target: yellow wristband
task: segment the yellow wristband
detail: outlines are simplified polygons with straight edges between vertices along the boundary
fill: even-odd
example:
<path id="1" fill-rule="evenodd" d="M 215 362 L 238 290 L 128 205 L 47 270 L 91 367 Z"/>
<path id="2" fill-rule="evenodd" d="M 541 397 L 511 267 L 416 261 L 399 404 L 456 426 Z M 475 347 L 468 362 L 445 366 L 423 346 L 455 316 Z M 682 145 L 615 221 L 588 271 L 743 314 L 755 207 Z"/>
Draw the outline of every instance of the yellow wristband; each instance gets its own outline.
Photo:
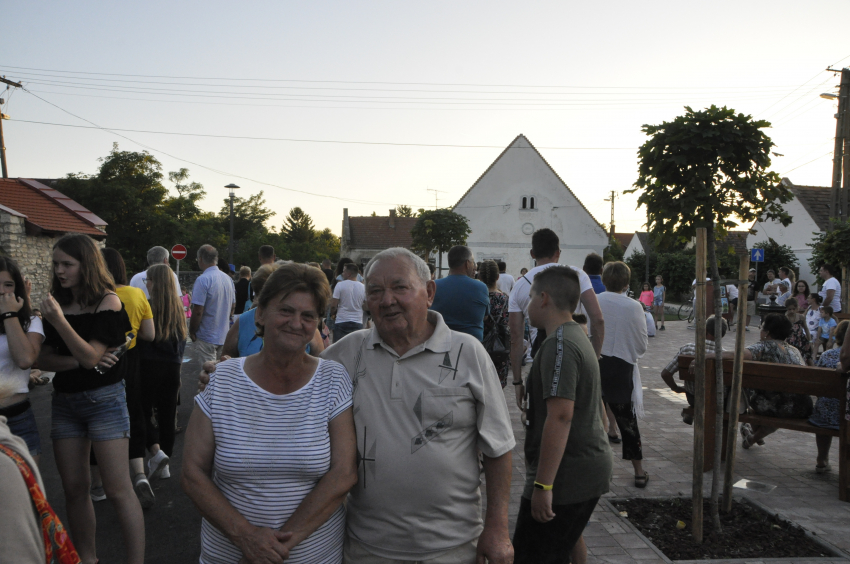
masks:
<path id="1" fill-rule="evenodd" d="M 534 487 L 545 491 L 549 491 L 553 489 L 553 485 L 545 485 L 535 481 L 534 483 Z"/>

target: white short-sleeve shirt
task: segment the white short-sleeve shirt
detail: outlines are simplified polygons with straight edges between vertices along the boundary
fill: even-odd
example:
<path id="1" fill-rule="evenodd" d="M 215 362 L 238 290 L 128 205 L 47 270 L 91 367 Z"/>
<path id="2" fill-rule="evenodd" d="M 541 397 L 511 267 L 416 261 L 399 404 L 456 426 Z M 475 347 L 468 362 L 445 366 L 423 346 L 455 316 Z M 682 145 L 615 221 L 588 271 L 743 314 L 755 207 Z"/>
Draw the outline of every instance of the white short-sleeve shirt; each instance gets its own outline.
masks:
<path id="1" fill-rule="evenodd" d="M 568 266 L 578 274 L 580 286 L 580 293 L 590 290 L 593 291 L 592 283 L 589 277 L 582 269 L 569 265 L 561 265 L 557 263 L 551 263 L 539 266 L 532 269 L 516 280 L 509 299 L 509 313 L 521 312 L 526 319 L 527 311 L 530 300 L 529 292 L 535 275 L 540 272 L 552 266 Z M 533 343 L 537 334 L 537 329 L 530 326 L 530 340 Z M 582 313 L 582 306 L 580 300 L 575 313 Z"/>
<path id="2" fill-rule="evenodd" d="M 20 369 L 12 357 L 9 347 L 7 335 L 4 333 L 0 335 L 0 380 L 7 382 L 12 382 L 14 386 L 14 393 L 28 393 L 29 376 L 32 368 Z M 32 316 L 30 320 L 30 325 L 26 333 L 36 333 L 40 335 L 44 338 L 44 333 L 42 320 L 36 316 Z"/>
<path id="3" fill-rule="evenodd" d="M 841 304 L 840 300 L 841 296 L 841 284 L 833 277 L 824 282 L 819 293 L 819 294 L 824 300 L 823 306 L 829 306 L 833 308 L 833 312 L 837 313 L 841 311 Z M 831 303 L 826 303 L 827 290 L 834 290 L 833 299 Z"/>
<path id="4" fill-rule="evenodd" d="M 363 323 L 363 305 L 365 298 L 365 288 L 364 284 L 355 280 L 342 280 L 336 284 L 332 297 L 340 301 L 337 307 L 336 322 L 339 323 L 346 322 Z"/>

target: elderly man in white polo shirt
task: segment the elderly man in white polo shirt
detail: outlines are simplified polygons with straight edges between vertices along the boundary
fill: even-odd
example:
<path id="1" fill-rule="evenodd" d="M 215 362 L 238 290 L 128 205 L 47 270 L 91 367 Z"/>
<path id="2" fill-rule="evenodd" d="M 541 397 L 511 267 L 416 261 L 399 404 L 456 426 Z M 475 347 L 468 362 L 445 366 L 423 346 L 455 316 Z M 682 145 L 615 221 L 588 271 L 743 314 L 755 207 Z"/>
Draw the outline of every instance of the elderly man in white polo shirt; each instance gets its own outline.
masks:
<path id="1" fill-rule="evenodd" d="M 494 564 L 512 562 L 513 550 L 509 539 L 507 510 L 510 491 L 511 451 L 515 444 L 507 407 L 495 368 L 481 343 L 472 336 L 450 330 L 438 312 L 428 310 L 436 290 L 425 261 L 405 249 L 395 248 L 378 253 L 365 268 L 366 302 L 375 326 L 349 334 L 321 354 L 344 365 L 355 383 L 353 400 L 359 465 L 359 481 L 350 492 L 344 562 L 355 564 L 426 560 L 433 564 L 453 562 L 474 564 L 479 555 Z M 482 451 L 487 493 L 486 518 L 481 519 L 478 451 Z"/>

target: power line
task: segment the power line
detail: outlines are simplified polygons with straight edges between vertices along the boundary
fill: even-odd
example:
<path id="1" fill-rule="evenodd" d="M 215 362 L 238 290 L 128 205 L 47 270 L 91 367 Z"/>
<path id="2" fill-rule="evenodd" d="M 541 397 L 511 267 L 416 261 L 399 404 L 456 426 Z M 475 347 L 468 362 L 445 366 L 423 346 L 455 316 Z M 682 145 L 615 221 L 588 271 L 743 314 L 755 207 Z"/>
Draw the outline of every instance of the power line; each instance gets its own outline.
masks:
<path id="1" fill-rule="evenodd" d="M 323 140 L 311 139 L 283 138 L 191 133 L 114 128 L 110 127 L 76 125 L 15 119 L 14 122 L 74 128 L 91 129 L 137 133 L 214 138 L 290 142 L 365 145 L 393 146 L 431 147 L 440 148 L 471 148 L 504 149 L 504 146 L 496 145 L 430 144 L 422 143 L 371 142 L 366 141 Z M 636 150 L 636 147 L 553 147 L 541 146 L 536 149 L 557 150 Z M 527 147 L 516 147 L 523 149 L 530 149 Z"/>
<path id="2" fill-rule="evenodd" d="M 178 161 L 185 162 L 218 174 L 249 181 L 257 184 L 276 188 L 292 192 L 300 193 L 311 196 L 320 197 L 361 204 L 376 205 L 391 205 L 395 206 L 400 204 L 395 203 L 372 201 L 343 198 L 336 196 L 311 192 L 282 186 L 254 179 L 244 176 L 217 169 L 176 156 L 137 141 L 126 136 L 103 127 L 87 119 L 75 114 L 40 96 L 30 91 L 24 87 L 23 90 L 29 94 L 69 115 L 86 122 L 92 125 L 96 128 L 113 134 L 151 151 L 163 154 Z"/>
<path id="3" fill-rule="evenodd" d="M 826 156 L 832 156 L 834 152 L 830 151 L 826 153 L 809 161 L 789 170 L 780 174 L 780 176 L 784 176 L 791 172 L 809 164 L 816 161 L 821 159 Z"/>

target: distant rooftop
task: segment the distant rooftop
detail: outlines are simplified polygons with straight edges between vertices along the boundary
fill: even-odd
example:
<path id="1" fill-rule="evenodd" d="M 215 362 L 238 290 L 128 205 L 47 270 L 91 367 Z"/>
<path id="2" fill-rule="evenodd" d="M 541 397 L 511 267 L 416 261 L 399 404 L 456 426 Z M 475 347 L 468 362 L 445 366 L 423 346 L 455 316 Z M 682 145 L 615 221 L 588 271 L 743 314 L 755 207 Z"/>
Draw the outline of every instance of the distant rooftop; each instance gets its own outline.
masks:
<path id="1" fill-rule="evenodd" d="M 384 249 L 394 247 L 401 247 L 410 248 L 412 244 L 411 230 L 419 219 L 415 218 L 394 217 L 394 227 L 390 227 L 390 216 L 350 216 L 348 220 L 349 224 L 349 247 L 367 249 Z"/>
<path id="2" fill-rule="evenodd" d="M 96 227 L 104 227 L 108 224 L 92 212 L 53 188 L 34 180 L 16 178 L 18 179 L 0 179 L 0 204 L 5 212 L 25 218 L 28 232 L 33 233 L 58 234 L 71 232 L 86 234 L 98 239 L 106 238 L 106 234 Z"/>

